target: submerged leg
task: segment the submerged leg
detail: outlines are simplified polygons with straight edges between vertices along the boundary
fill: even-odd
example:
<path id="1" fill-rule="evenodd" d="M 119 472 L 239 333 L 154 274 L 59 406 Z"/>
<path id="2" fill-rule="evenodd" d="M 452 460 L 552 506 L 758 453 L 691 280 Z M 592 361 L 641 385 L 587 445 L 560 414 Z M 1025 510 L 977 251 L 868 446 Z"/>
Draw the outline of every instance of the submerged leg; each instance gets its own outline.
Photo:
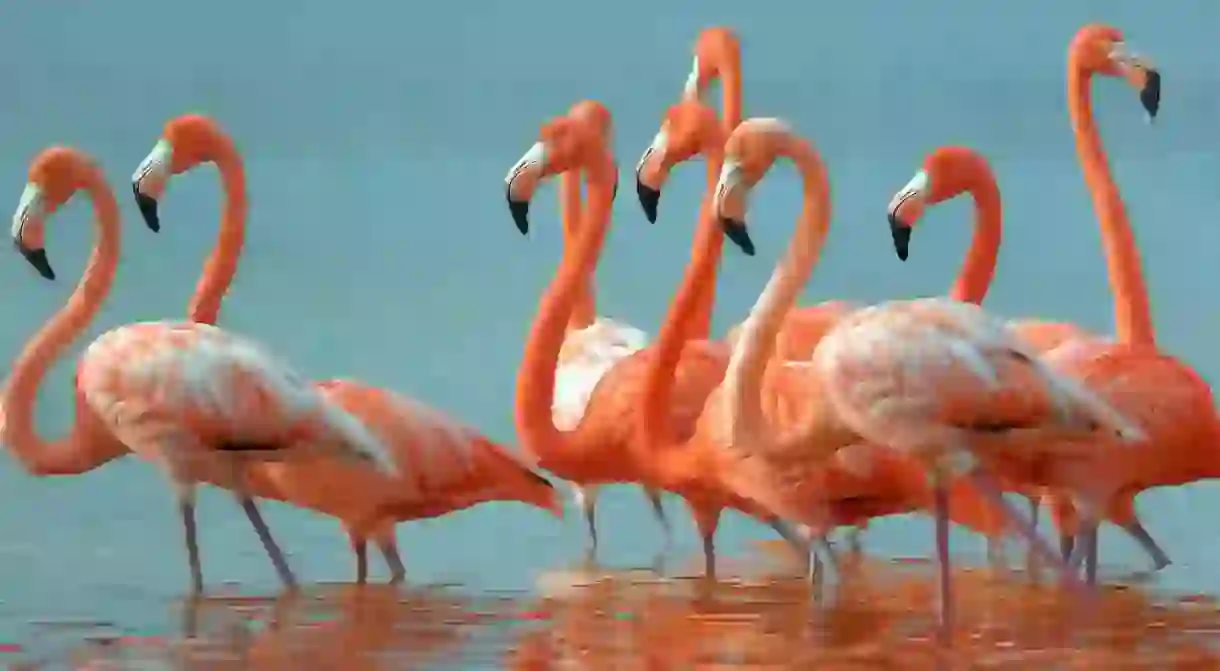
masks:
<path id="1" fill-rule="evenodd" d="M 201 593 L 203 589 L 203 583 L 197 536 L 197 529 L 195 513 L 195 500 L 196 489 L 194 484 L 186 483 L 176 483 L 177 502 L 183 526 L 185 547 L 187 552 L 190 575 L 191 590 L 193 594 Z"/>
<path id="2" fill-rule="evenodd" d="M 1027 496 L 1031 526 L 1036 534 L 1039 520 L 1040 498 L 1035 495 Z M 1037 560 L 1037 556 L 1034 552 L 1030 551 L 1026 553 L 1026 570 L 1032 576 L 1038 571 L 1039 565 Z"/>
<path id="3" fill-rule="evenodd" d="M 391 534 L 389 537 L 385 537 L 378 540 L 378 547 L 386 563 L 391 575 L 390 584 L 396 584 L 405 581 L 405 566 L 401 558 L 397 548 L 395 537 Z"/>
<path id="4" fill-rule="evenodd" d="M 296 581 L 280 549 L 274 540 L 253 499 L 243 493 L 238 493 L 237 497 L 242 508 L 253 527 L 285 587 L 291 589 L 296 587 Z"/>

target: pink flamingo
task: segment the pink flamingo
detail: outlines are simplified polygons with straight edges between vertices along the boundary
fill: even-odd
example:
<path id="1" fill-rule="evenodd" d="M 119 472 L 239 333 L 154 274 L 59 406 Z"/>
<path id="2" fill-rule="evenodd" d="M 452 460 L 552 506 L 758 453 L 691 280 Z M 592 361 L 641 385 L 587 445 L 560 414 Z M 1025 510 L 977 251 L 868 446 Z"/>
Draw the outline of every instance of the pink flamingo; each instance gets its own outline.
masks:
<path id="1" fill-rule="evenodd" d="M 516 421 L 524 446 L 537 456 L 540 466 L 563 478 L 586 484 L 651 482 L 651 464 L 636 462 L 635 427 L 651 349 L 618 363 L 595 390 L 588 412 L 575 429 L 565 431 L 555 426 L 548 411 L 555 384 L 554 363 L 563 338 L 562 329 L 579 295 L 580 287 L 595 267 L 608 225 L 616 178 L 603 134 L 597 132 L 597 125 L 587 118 L 568 116 L 553 120 L 543 127 L 540 140 L 515 165 L 506 179 L 510 209 L 520 230 L 529 231 L 526 205 L 543 179 L 572 170 L 583 170 L 590 180 L 590 203 L 580 229 L 580 243 L 567 249 L 557 274 L 544 295 L 528 341 L 518 377 Z M 663 420 L 669 431 L 679 435 L 690 433 L 698 413 L 697 404 L 679 402 L 665 411 Z M 706 385 L 700 372 L 693 369 L 678 374 L 673 394 L 684 399 L 699 398 L 699 388 Z M 801 540 L 771 515 L 766 516 L 787 540 L 800 545 Z M 766 513 L 744 503 L 747 512 Z M 710 571 L 715 564 L 708 554 Z"/>
<path id="2" fill-rule="evenodd" d="M 1151 556 L 1158 569 L 1170 561 L 1140 524 L 1134 510 L 1134 496 L 1146 488 L 1180 484 L 1215 475 L 1217 427 L 1210 388 L 1194 370 L 1157 349 L 1147 290 L 1143 279 L 1138 252 L 1124 206 L 1110 171 L 1092 113 L 1090 86 L 1094 74 L 1119 77 L 1139 91 L 1140 102 L 1151 119 L 1159 111 L 1160 74 L 1147 60 L 1128 51 L 1120 30 L 1095 23 L 1080 29 L 1069 47 L 1068 102 L 1080 163 L 1098 215 L 1115 303 L 1116 343 L 1078 330 L 1065 333 L 1060 346 L 1049 353 L 1048 359 L 1085 382 L 1145 429 L 1150 439 L 1123 454 L 1129 466 L 1116 474 L 1126 480 L 1106 484 L 1113 488 L 1105 507 L 1106 517 L 1128 531 Z M 1051 498 L 1065 557 L 1072 551 L 1076 512 L 1072 500 L 1056 494 Z M 1082 545 L 1088 581 L 1096 580 L 1096 530 L 1086 530 Z M 904 219 L 918 213 L 926 196 L 912 192 L 910 206 L 902 205 Z"/>
<path id="3" fill-rule="evenodd" d="M 356 581 L 367 581 L 367 539 L 373 537 L 390 570 L 392 583 L 405 579 L 405 568 L 397 548 L 394 530 L 397 522 L 438 516 L 484 502 L 499 500 L 520 501 L 562 516 L 562 505 L 552 484 L 526 467 L 508 450 L 440 412 L 405 396 L 348 379 L 317 382 L 319 391 L 365 423 L 389 447 L 395 471 L 389 475 L 366 464 L 320 459 L 250 465 L 245 474 L 249 491 L 259 497 L 282 501 L 336 517 L 344 524 L 356 558 Z M 214 120 L 200 115 L 185 115 L 169 120 L 160 139 L 133 175 L 133 193 L 146 223 L 153 231 L 160 230 L 159 201 L 172 174 L 187 172 L 205 162 L 216 163 L 225 195 L 218 242 L 207 262 L 189 307 L 192 322 L 215 324 L 223 298 L 232 283 L 243 244 L 248 213 L 244 167 L 234 143 Z"/>
<path id="4" fill-rule="evenodd" d="M 1070 579 L 1068 568 L 1006 502 L 976 465 L 1018 438 L 1021 446 L 1031 444 L 1029 434 L 1008 429 L 1034 429 L 1039 440 L 1133 440 L 1142 437 L 1139 429 L 1073 379 L 1054 372 L 1004 325 L 975 306 L 946 299 L 897 301 L 855 311 L 838 322 L 818 343 L 806 372 L 810 389 L 810 420 L 798 431 L 777 435 L 764 423 L 759 405 L 761 380 L 778 330 L 817 261 L 829 228 L 830 192 L 825 168 L 814 149 L 777 119 L 753 119 L 742 124 L 729 139 L 712 209 L 731 240 L 744 247 L 749 237 L 744 219 L 748 194 L 780 156 L 795 162 L 804 185 L 805 201 L 792 244 L 748 316 L 725 377 L 717 411 L 701 425 L 718 434 L 724 455 L 723 478 L 734 490 L 756 500 L 786 518 L 799 520 L 818 530 L 825 525 L 815 491 L 830 459 L 868 468 L 852 454 L 851 443 L 858 434 L 870 443 L 907 453 L 926 464 L 931 477 L 936 515 L 937 554 L 940 566 L 942 633 L 953 629 L 946 482 L 951 475 L 967 475 L 1049 564 L 1056 566 Z"/>
<path id="5" fill-rule="evenodd" d="M 18 250 L 47 280 L 55 277 L 43 245 L 45 218 L 83 188 L 93 200 L 99 237 L 83 277 L 67 304 L 33 337 L 18 358 L 3 394 L 8 419 L 1 438 L 18 452 L 71 451 L 104 429 L 135 452 L 162 465 L 174 486 L 183 525 L 193 590 L 203 590 L 194 513 L 195 484 L 202 479 L 222 480 L 233 490 L 285 586 L 295 586 L 295 579 L 242 480 L 243 466 L 251 460 L 297 459 L 309 455 L 329 455 L 349 461 L 371 461 L 386 472 L 393 468 L 383 444 L 362 424 L 256 342 L 209 325 L 169 321 L 137 323 L 110 330 L 91 342 L 79 362 L 76 375 L 77 419 L 68 437 L 49 444 L 34 429 L 33 407 L 40 381 L 52 363 L 97 314 L 111 286 L 120 254 L 119 208 L 98 167 L 79 151 L 57 147 L 43 151 L 30 166 L 28 182 L 13 219 L 13 236 Z"/>

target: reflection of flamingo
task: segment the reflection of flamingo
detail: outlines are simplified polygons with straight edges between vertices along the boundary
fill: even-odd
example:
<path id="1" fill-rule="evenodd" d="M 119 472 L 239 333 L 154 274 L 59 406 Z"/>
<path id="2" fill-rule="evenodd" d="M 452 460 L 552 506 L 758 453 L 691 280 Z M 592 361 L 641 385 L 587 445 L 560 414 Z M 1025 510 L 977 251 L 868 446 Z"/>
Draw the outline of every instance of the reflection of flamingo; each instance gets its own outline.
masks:
<path id="1" fill-rule="evenodd" d="M 1131 228 L 1110 172 L 1094 120 L 1089 87 L 1093 75 L 1120 76 L 1140 91 L 1141 102 L 1150 116 L 1158 112 L 1161 76 L 1143 59 L 1127 52 L 1120 32 L 1108 26 L 1090 25 L 1080 30 L 1069 49 L 1069 108 L 1082 167 L 1098 213 L 1115 302 L 1117 344 L 1079 331 L 1071 335 L 1063 346 L 1050 354 L 1050 360 L 1061 363 L 1063 370 L 1083 379 L 1128 416 L 1138 420 L 1152 439 L 1130 454 L 1140 456 L 1127 472 L 1132 475 L 1109 502 L 1105 515 L 1133 535 L 1152 556 L 1158 567 L 1169 563 L 1166 556 L 1139 523 L 1134 510 L 1134 496 L 1147 487 L 1185 483 L 1214 474 L 1216 429 L 1211 391 L 1199 376 L 1185 365 L 1157 351 L 1147 293 Z M 1053 504 L 1065 554 L 1071 552 L 1075 511 L 1070 501 L 1056 495 Z M 1096 546 L 1094 532 L 1089 532 L 1085 544 L 1090 580 L 1096 574 Z M 917 211 L 925 195 L 917 194 L 912 203 Z"/>
<path id="2" fill-rule="evenodd" d="M 162 464 L 174 484 L 184 527 L 193 589 L 202 590 L 194 512 L 194 484 L 201 479 L 220 479 L 232 488 L 285 585 L 296 582 L 240 476 L 247 459 L 296 459 L 308 454 L 329 454 L 348 460 L 372 460 L 385 470 L 390 467 L 381 443 L 360 423 L 256 343 L 208 325 L 164 321 L 133 324 L 108 331 L 93 341 L 80 360 L 77 372 L 77 419 L 68 437 L 49 445 L 34 430 L 33 405 L 40 381 L 54 360 L 92 320 L 110 289 L 119 259 L 119 210 L 100 170 L 84 155 L 72 149 L 52 148 L 39 155 L 30 168 L 28 183 L 14 218 L 13 235 L 19 250 L 44 277 L 54 278 L 43 244 L 44 218 L 83 188 L 93 199 L 100 236 L 83 278 L 66 306 L 28 343 L 15 365 L 2 399 L 9 414 L 2 439 L 19 453 L 49 450 L 62 453 L 87 443 L 101 430 L 108 430 L 130 449 Z"/>
<path id="3" fill-rule="evenodd" d="M 245 475 L 252 494 L 329 514 L 343 521 L 356 556 L 358 583 L 367 579 L 367 538 L 372 534 L 396 582 L 404 577 L 405 569 L 397 549 L 393 526 L 399 521 L 437 516 L 490 500 L 517 500 L 562 514 L 552 485 L 517 461 L 507 450 L 431 408 L 395 393 L 348 380 L 330 380 L 316 384 L 324 395 L 363 421 L 390 448 L 397 472 L 391 477 L 364 464 L 317 460 L 252 465 Z M 213 120 L 199 115 L 185 115 L 168 121 L 162 138 L 135 172 L 132 189 L 148 227 L 159 231 L 158 201 L 171 174 L 186 172 L 205 161 L 217 164 L 225 194 L 219 242 L 209 258 L 190 306 L 191 320 L 214 325 L 223 298 L 233 279 L 244 238 L 248 211 L 244 167 L 233 142 Z"/>
<path id="4" fill-rule="evenodd" d="M 871 442 L 910 454 L 928 463 L 935 495 L 938 557 L 941 565 L 942 613 L 948 631 L 952 627 L 945 478 L 952 469 L 972 474 L 977 439 L 995 431 L 995 427 L 1040 428 L 1044 440 L 1090 434 L 1093 424 L 1129 438 L 1139 434 L 1125 419 L 1070 379 L 1055 374 L 1004 326 L 973 305 L 941 299 L 895 302 L 857 311 L 842 319 L 816 346 L 810 367 L 803 368 L 810 386 L 811 419 L 798 431 L 777 437 L 764 425 L 759 400 L 763 372 L 781 322 L 815 265 L 829 227 L 829 187 L 825 169 L 813 148 L 776 119 L 758 119 L 744 122 L 726 143 L 726 158 L 713 205 L 715 215 L 733 241 L 749 241 L 744 219 L 747 194 L 781 155 L 796 163 L 804 185 L 805 202 L 792 244 L 746 320 L 722 387 L 723 414 L 701 422 L 729 448 L 723 473 L 729 485 L 781 514 L 821 528 L 818 504 L 809 502 L 834 445 L 848 446 L 856 434 Z M 980 474 L 977 484 L 1048 561 L 1067 569 Z"/>
<path id="5" fill-rule="evenodd" d="M 994 175 L 985 158 L 970 149 L 959 147 L 942 147 L 930 154 L 912 180 L 896 194 L 891 204 L 889 218 L 896 251 L 900 259 L 907 259 L 912 230 L 927 206 L 934 205 L 964 193 L 970 194 L 975 204 L 975 231 L 965 263 L 948 295 L 955 300 L 981 304 L 992 282 L 1000 245 L 1002 221 L 1000 194 Z M 1072 339 L 1094 337 L 1074 324 L 1033 320 L 1015 320 L 1009 326 L 1038 352 L 1045 353 Z M 1132 518 L 1122 523 L 1124 528 L 1151 556 L 1158 569 L 1168 564 L 1169 560 L 1132 512 Z M 1019 477 L 1002 481 L 1007 488 L 1020 491 L 1029 498 L 1032 518 L 1036 522 L 1042 488 L 1019 483 Z M 961 499 L 953 501 L 954 509 L 971 502 Z"/>
<path id="6" fill-rule="evenodd" d="M 714 298 L 714 281 L 724 237 L 716 222 L 710 218 L 708 207 L 722 159 L 725 135 L 711 109 L 692 98 L 671 107 L 661 131 L 641 163 L 640 174 L 662 180 L 670 165 L 702 153 L 709 163 L 711 181 L 696 230 L 694 254 L 649 356 L 637 420 L 640 432 L 638 441 L 631 442 L 640 463 L 649 465 L 652 479 L 668 490 L 680 494 L 688 503 L 703 541 L 706 574 L 715 574 L 714 539 L 722 510 L 729 506 L 769 521 L 779 533 L 808 555 L 802 543 L 793 539 L 788 529 L 753 503 L 740 497 L 728 496 L 717 486 L 714 464 L 706 443 L 693 439 L 694 425 L 687 426 L 675 434 L 668 430 L 666 413 L 673 404 L 681 404 L 684 413 L 701 411 L 708 396 L 721 381 L 730 355 L 726 343 L 706 340 L 706 322 L 697 323 L 706 316 L 707 296 Z M 685 386 L 686 396 L 670 394 L 676 384 Z"/>

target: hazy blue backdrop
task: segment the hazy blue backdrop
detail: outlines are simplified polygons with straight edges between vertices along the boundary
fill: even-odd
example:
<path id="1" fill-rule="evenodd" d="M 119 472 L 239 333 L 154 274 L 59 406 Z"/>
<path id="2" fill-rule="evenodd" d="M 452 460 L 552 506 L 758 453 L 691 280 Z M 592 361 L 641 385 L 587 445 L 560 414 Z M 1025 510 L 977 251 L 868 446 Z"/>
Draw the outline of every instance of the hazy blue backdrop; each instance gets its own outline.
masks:
<path id="1" fill-rule="evenodd" d="M 969 144 L 991 158 L 1001 184 L 1008 227 L 990 308 L 1006 314 L 1060 318 L 1107 332 L 1112 314 L 1095 219 L 1074 155 L 1064 97 L 1066 45 L 1084 23 L 1103 20 L 1124 29 L 1131 47 L 1153 57 L 1165 76 L 1162 116 L 1150 127 L 1132 90 L 1115 80 L 1099 81 L 1094 98 L 1102 130 L 1138 234 L 1162 343 L 1216 380 L 1220 321 L 1214 309 L 1220 208 L 1219 4 L 1208 0 L 987 3 L 950 2 L 749 3 L 714 0 L 686 5 L 645 2 L 282 3 L 59 0 L 52 3 L 9 3 L 0 22 L 2 146 L 0 189 L 15 207 L 30 159 L 44 146 L 65 142 L 97 156 L 119 194 L 127 224 L 123 263 L 110 301 L 88 337 L 121 323 L 182 315 L 219 217 L 219 185 L 211 167 L 174 180 L 162 206 L 164 230 L 156 236 L 139 224 L 127 182 L 170 116 L 194 110 L 214 115 L 235 138 L 246 159 L 252 206 L 248 248 L 221 323 L 271 344 L 313 377 L 351 376 L 418 396 L 513 445 L 512 392 L 524 335 L 561 250 L 553 187 L 538 195 L 531 239 L 520 238 L 505 211 L 502 179 L 545 121 L 581 98 L 597 98 L 612 109 L 624 181 L 687 77 L 696 32 L 721 23 L 739 30 L 744 52 L 746 115 L 783 116 L 818 145 L 832 173 L 835 218 L 829 247 L 804 296 L 810 302 L 838 296 L 865 301 L 941 293 L 949 285 L 969 238 L 969 203 L 947 204 L 925 219 L 906 265 L 895 260 L 884 220 L 884 206 L 933 147 Z M 131 629 L 159 629 L 188 579 L 170 492 L 152 466 L 131 459 L 79 478 L 36 479 L 0 458 L 0 641 L 28 637 L 31 618 L 107 618 Z M 537 571 L 572 561 L 585 541 L 577 516 L 561 524 L 520 506 L 500 505 L 404 527 L 400 534 L 412 580 L 526 587 Z M 625 187 L 598 278 L 600 311 L 654 332 L 685 262 L 704 171 L 688 165 L 668 185 L 658 225 L 649 226 Z M 62 280 L 45 283 L 14 253 L 0 265 L 0 352 L 11 353 L 64 301 L 91 242 L 83 198 L 57 216 L 48 244 Z M 1211 563 L 1220 547 L 1220 521 L 1201 513 L 1220 504 L 1214 485 L 1145 495 L 1140 506 L 1177 565 L 1163 579 L 1174 586 L 1220 587 Z M 752 199 L 759 256 L 726 255 L 715 332 L 744 317 L 791 230 L 800 196 L 790 168 L 780 166 Z M 200 506 L 206 579 L 239 581 L 255 592 L 275 591 L 274 575 L 240 511 L 228 499 L 209 491 Z M 336 523 L 267 503 L 269 521 L 303 580 L 350 580 L 351 556 Z M 609 493 L 602 510 L 603 554 L 610 565 L 645 565 L 660 542 L 637 491 Z M 930 527 L 922 521 L 896 520 L 877 525 L 868 542 L 878 553 L 927 553 Z M 38 423 L 56 434 L 70 421 L 71 368 L 65 360 L 46 384 Z M 736 518 L 724 525 L 720 542 L 730 555 L 768 533 Z M 1110 534 L 1103 549 L 1111 562 L 1138 562 L 1126 540 Z M 673 499 L 681 555 L 697 546 L 683 508 Z"/>

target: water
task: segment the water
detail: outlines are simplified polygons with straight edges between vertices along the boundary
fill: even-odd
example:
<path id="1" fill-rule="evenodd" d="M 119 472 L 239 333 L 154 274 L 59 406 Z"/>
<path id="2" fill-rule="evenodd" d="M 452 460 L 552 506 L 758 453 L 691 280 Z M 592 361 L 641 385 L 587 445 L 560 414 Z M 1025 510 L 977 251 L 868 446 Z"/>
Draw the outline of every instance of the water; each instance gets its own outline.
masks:
<path id="1" fill-rule="evenodd" d="M 483 2 L 477 11 L 457 6 L 276 7 L 224 0 L 190 7 L 136 0 L 121 4 L 67 0 L 51 5 L 13 5 L 0 23 L 0 56 L 8 93 L 0 102 L 6 132 L 0 177 L 15 206 L 30 158 L 43 146 L 65 142 L 96 155 L 118 191 L 127 223 L 123 264 L 111 300 L 89 335 L 128 321 L 181 315 L 219 217 L 219 193 L 212 169 L 176 179 L 164 201 L 162 234 L 138 227 L 126 182 L 170 116 L 191 110 L 213 114 L 237 140 L 247 162 L 251 197 L 250 243 L 221 322 L 273 345 L 312 377 L 350 376 L 415 395 L 512 443 L 511 398 L 523 337 L 560 251 L 552 188 L 537 197 L 531 240 L 520 239 L 504 209 L 501 178 L 547 120 L 580 98 L 597 97 L 615 113 L 617 151 L 625 171 L 643 151 L 689 71 L 691 45 L 700 27 L 734 25 L 743 40 L 747 115 L 782 116 L 817 143 L 831 169 L 836 222 L 824 260 L 806 289 L 806 301 L 843 297 L 865 301 L 943 292 L 968 242 L 966 202 L 942 206 L 921 224 L 906 265 L 894 260 L 882 214 L 889 199 L 937 144 L 967 144 L 989 156 L 1000 180 L 1009 224 L 990 307 L 1001 313 L 1067 319 L 1104 332 L 1111 312 L 1093 213 L 1075 161 L 1063 94 L 1066 43 L 1081 25 L 1101 19 L 1124 29 L 1130 46 L 1153 57 L 1165 76 L 1163 112 L 1155 127 L 1145 124 L 1134 91 L 1113 80 L 1096 86 L 1096 111 L 1141 244 L 1162 343 L 1215 379 L 1220 316 L 1199 305 L 1197 286 L 1212 286 L 1220 194 L 1216 25 L 1220 8 L 1204 0 L 1181 0 L 1170 13 L 1130 0 L 1063 4 L 1037 0 L 1004 11 L 937 0 L 902 6 L 870 0 L 826 8 L 789 2 L 761 7 L 711 0 L 692 13 L 632 0 L 586 8 L 563 2 Z M 187 583 L 169 491 L 151 466 L 131 459 L 79 478 L 34 480 L 6 459 L 0 462 L 0 575 L 0 641 L 33 641 L 32 619 L 81 618 L 113 622 L 124 631 L 151 634 L 170 630 L 168 605 Z M 412 581 L 459 581 L 472 590 L 529 588 L 538 572 L 579 556 L 584 532 L 575 517 L 562 524 L 516 505 L 495 505 L 400 529 Z M 630 196 L 621 198 L 599 277 L 600 311 L 654 331 L 685 260 L 704 171 L 687 165 L 668 184 L 658 225 L 648 227 Z M 1168 587 L 1215 590 L 1220 580 L 1206 568 L 1220 546 L 1216 522 L 1189 514 L 1220 504 L 1214 485 L 1200 485 L 1142 496 L 1140 511 L 1176 563 L 1161 579 Z M 789 233 L 800 198 L 792 173 L 781 167 L 755 194 L 752 213 L 760 256 L 725 255 L 715 333 L 744 317 Z M 234 505 L 211 491 L 200 504 L 206 576 L 259 594 L 274 591 L 274 575 Z M 266 514 L 300 575 L 309 581 L 351 579 L 351 557 L 335 523 L 269 503 Z M 72 282 L 43 283 L 13 254 L 0 267 L 0 351 L 12 352 L 65 298 Z M 661 540 L 637 491 L 608 491 L 602 503 L 603 558 L 610 565 L 646 565 Z M 89 210 L 79 199 L 57 216 L 48 245 L 62 277 L 81 266 L 90 241 L 84 231 Z M 876 524 L 868 543 L 879 554 L 926 554 L 931 530 L 923 521 L 897 519 Z M 69 421 L 70 365 L 61 365 L 46 384 L 38 424 L 51 433 Z M 729 556 L 766 532 L 733 517 L 722 527 L 720 543 Z M 1139 560 L 1126 540 L 1107 533 L 1102 548 L 1106 560 L 1134 566 Z M 674 501 L 679 556 L 695 552 L 694 532 Z"/>

